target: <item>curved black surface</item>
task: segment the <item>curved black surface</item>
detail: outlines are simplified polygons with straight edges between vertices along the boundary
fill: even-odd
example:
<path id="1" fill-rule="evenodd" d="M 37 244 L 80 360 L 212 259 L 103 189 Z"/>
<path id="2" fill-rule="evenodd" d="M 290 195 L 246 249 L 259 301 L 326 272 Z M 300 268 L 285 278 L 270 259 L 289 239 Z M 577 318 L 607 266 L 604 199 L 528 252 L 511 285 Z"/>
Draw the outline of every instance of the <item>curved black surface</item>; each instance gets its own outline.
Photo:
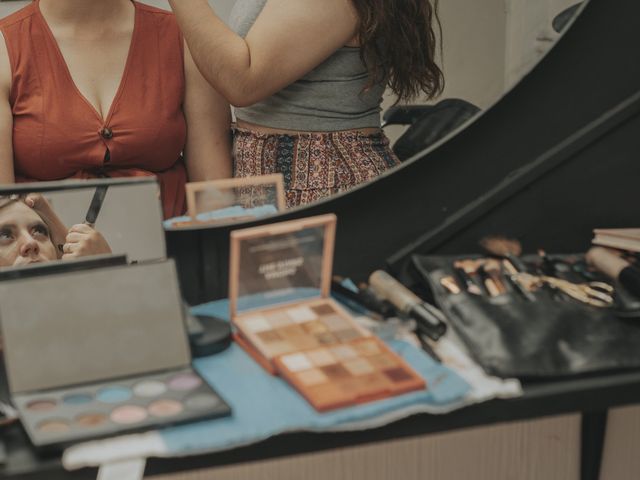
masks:
<path id="1" fill-rule="evenodd" d="M 339 217 L 334 271 L 362 280 L 374 269 L 383 266 L 387 257 L 397 263 L 402 256 L 392 257 L 408 245 L 411 251 L 477 251 L 476 240 L 486 232 L 501 233 L 520 238 L 528 251 L 542 245 L 549 251 L 581 251 L 589 244 L 592 227 L 633 225 L 640 216 L 637 188 L 640 175 L 640 142 L 637 94 L 640 88 L 640 64 L 637 60 L 637 47 L 640 43 L 640 2 L 591 0 L 559 42 L 530 74 L 490 109 L 448 141 L 420 157 L 408 161 L 391 174 L 347 194 L 255 224 L 333 212 Z M 226 263 L 230 226 L 202 230 L 166 232 L 169 251 L 178 261 L 183 288 L 191 304 L 226 295 Z M 505 190 L 479 207 L 473 202 L 507 181 L 520 170 L 541 164 L 534 174 Z"/>

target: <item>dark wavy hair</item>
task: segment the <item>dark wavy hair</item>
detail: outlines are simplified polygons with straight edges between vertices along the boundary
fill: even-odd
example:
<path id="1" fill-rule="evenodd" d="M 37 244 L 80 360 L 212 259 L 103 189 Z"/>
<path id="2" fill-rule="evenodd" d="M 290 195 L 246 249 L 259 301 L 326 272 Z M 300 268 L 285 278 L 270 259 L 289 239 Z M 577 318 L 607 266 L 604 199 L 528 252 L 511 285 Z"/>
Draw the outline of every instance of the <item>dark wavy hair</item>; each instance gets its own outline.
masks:
<path id="1" fill-rule="evenodd" d="M 357 12 L 359 19 L 357 30 L 362 59 L 369 71 L 371 79 L 369 88 L 377 83 L 382 82 L 391 88 L 400 101 L 407 101 L 423 93 L 430 99 L 439 95 L 444 87 L 444 77 L 442 71 L 435 61 L 438 40 L 441 36 L 441 25 L 437 14 L 438 0 L 351 0 Z"/>

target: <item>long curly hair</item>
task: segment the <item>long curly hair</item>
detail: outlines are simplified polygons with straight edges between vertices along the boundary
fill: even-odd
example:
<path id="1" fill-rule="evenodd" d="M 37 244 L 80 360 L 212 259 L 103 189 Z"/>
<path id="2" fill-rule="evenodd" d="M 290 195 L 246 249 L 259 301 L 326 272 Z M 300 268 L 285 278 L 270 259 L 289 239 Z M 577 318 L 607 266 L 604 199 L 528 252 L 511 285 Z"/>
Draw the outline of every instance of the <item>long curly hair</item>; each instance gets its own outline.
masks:
<path id="1" fill-rule="evenodd" d="M 424 93 L 428 99 L 438 96 L 444 88 L 444 77 L 442 71 L 435 61 L 438 41 L 441 36 L 441 26 L 438 16 L 438 0 L 351 0 L 357 12 L 359 19 L 357 34 L 360 44 L 361 56 L 370 73 L 370 86 L 383 81 L 397 96 L 399 101 L 407 101 Z"/>

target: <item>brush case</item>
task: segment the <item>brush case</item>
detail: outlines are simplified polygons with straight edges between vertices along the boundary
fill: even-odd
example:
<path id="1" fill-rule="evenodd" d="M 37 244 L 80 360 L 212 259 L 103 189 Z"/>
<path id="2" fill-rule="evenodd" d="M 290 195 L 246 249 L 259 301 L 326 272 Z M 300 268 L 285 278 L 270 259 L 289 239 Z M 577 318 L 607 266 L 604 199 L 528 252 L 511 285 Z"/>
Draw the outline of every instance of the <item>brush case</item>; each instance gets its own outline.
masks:
<path id="1" fill-rule="evenodd" d="M 477 362 L 489 373 L 501 377 L 538 378 L 558 377 L 600 371 L 640 367 L 640 322 L 637 318 L 640 302 L 617 286 L 614 305 L 608 308 L 599 308 L 586 305 L 549 288 L 541 288 L 531 293 L 532 297 L 528 299 L 516 289 L 510 288 L 506 293 L 493 297 L 486 294 L 474 295 L 464 289 L 455 295 L 441 284 L 441 279 L 448 276 L 457 278 L 452 265 L 456 260 L 469 259 L 474 256 L 431 256 L 413 255 L 403 274 L 403 281 L 427 298 L 431 298 L 446 314 L 452 326 Z M 579 271 L 566 269 L 565 279 L 576 282 L 588 282 L 589 278 L 580 278 Z M 531 273 L 538 273 L 533 263 L 537 257 L 523 257 Z"/>

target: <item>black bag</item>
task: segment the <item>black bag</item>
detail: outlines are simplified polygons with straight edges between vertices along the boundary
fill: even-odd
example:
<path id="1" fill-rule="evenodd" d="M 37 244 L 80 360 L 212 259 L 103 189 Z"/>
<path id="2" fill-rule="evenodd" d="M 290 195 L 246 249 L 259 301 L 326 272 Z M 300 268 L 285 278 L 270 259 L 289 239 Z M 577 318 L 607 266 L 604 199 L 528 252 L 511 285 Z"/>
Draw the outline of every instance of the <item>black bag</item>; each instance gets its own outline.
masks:
<path id="1" fill-rule="evenodd" d="M 640 367 L 640 321 L 634 318 L 618 318 L 616 309 L 591 307 L 546 289 L 531 292 L 536 301 L 529 300 L 515 289 L 500 296 L 473 295 L 464 290 L 458 294 L 451 294 L 439 281 L 446 276 L 455 276 L 453 261 L 457 258 L 413 255 L 409 269 L 419 286 L 428 288 L 435 302 L 446 314 L 451 324 L 474 358 L 488 373 L 501 377 L 546 378 L 617 369 Z M 633 317 L 640 309 L 638 302 L 625 295 L 624 315 Z"/>

